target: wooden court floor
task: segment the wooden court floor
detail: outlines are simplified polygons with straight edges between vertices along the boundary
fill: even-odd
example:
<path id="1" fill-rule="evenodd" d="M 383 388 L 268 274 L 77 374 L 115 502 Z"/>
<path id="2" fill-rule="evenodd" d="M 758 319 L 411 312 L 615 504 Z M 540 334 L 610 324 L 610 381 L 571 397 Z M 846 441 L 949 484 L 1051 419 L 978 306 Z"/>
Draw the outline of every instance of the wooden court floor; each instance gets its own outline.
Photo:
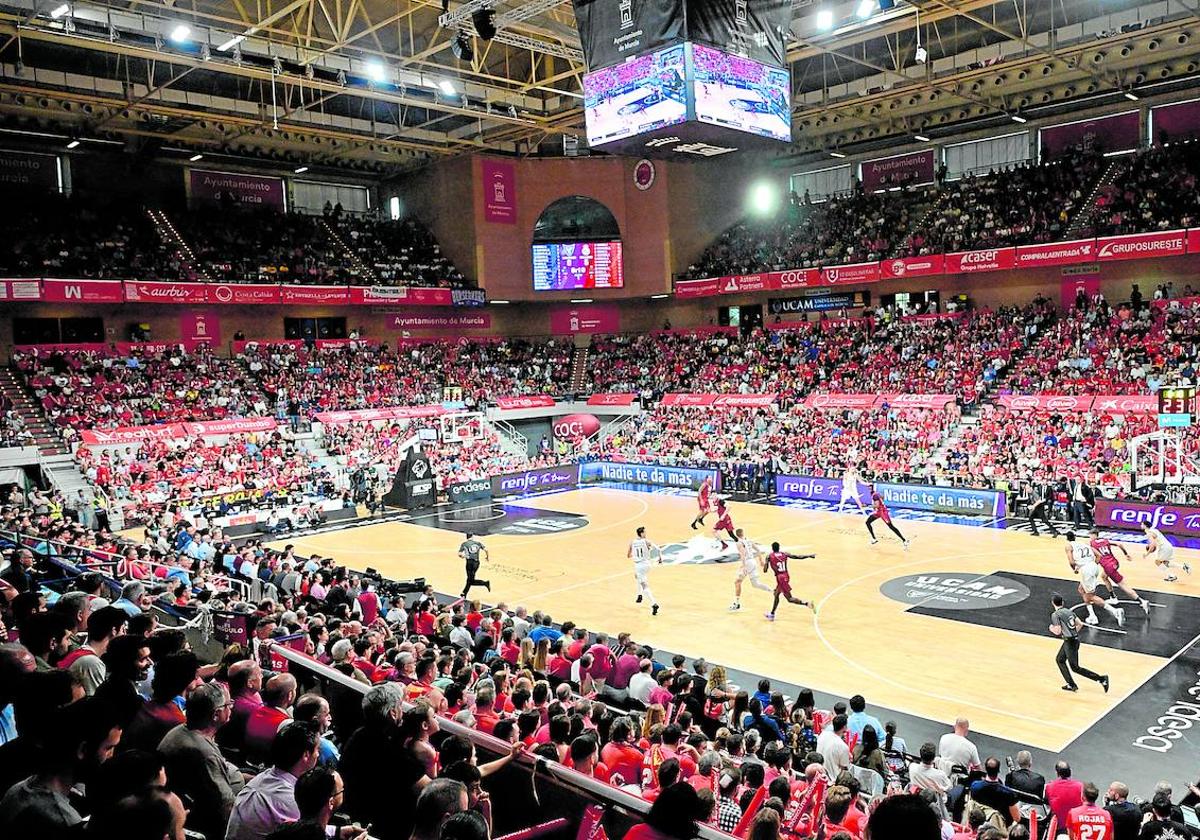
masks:
<path id="1" fill-rule="evenodd" d="M 660 650 L 707 658 L 744 671 L 846 697 L 859 692 L 878 706 L 942 722 L 969 716 L 973 729 L 1051 751 L 1063 749 L 1167 664 L 1178 645 L 1157 631 L 1135 606 L 1129 613 L 1154 653 L 1084 643 L 1080 661 L 1088 668 L 1113 675 L 1110 694 L 1083 679 L 1078 694 L 1064 693 L 1054 659 L 1060 643 L 1047 632 L 1052 588 L 1076 604 L 1075 581 L 1065 561 L 1062 541 L 1005 530 L 928 522 L 897 521 L 913 544 L 907 551 L 884 529 L 879 545 L 869 546 L 861 515 L 791 509 L 764 504 L 730 503 L 735 523 L 760 544 L 778 540 L 788 551 L 818 554 L 816 559 L 791 562 L 792 587 L 800 597 L 818 602 L 818 613 L 783 603 L 773 625 L 763 618 L 772 596 L 745 585 L 740 613 L 729 613 L 737 564 L 654 565 L 649 582 L 662 607 L 658 617 L 634 602 L 635 586 L 626 547 L 640 524 L 655 543 L 683 542 L 696 535 L 687 525 L 696 512 L 694 498 L 596 487 L 523 499 L 521 507 L 585 516 L 586 524 L 568 531 L 484 536 L 492 557 L 478 575 L 492 580 L 492 593 L 473 589 L 473 597 L 548 611 L 556 621 L 570 619 L 594 631 L 626 632 Z M 373 567 L 392 578 L 426 577 L 439 592 L 459 593 L 465 575 L 456 553 L 462 533 L 405 522 L 384 522 L 290 539 L 299 554 L 322 553 L 356 568 Z M 958 614 L 920 615 L 880 593 L 881 583 L 901 576 L 950 572 L 981 576 L 1001 571 L 1052 580 L 1027 601 L 1018 626 L 989 626 Z M 1136 587 L 1177 596 L 1200 596 L 1200 571 L 1169 585 L 1141 555 L 1141 546 L 1130 547 L 1135 561 L 1121 564 L 1127 580 Z M 1176 556 L 1200 566 L 1200 552 L 1177 548 Z M 1191 598 L 1173 598 L 1200 624 Z"/>

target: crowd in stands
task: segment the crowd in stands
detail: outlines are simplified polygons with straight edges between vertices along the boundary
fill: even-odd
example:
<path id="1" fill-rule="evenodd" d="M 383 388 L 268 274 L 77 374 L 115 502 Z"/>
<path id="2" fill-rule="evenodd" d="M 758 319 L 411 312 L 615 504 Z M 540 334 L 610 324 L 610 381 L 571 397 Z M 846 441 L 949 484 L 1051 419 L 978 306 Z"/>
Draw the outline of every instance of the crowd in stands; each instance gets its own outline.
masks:
<path id="1" fill-rule="evenodd" d="M 1105 160 L 1099 153 L 1071 150 L 1053 160 L 1039 165 L 1030 163 L 985 175 L 968 175 L 943 186 L 934 211 L 910 237 L 898 255 L 911 256 L 1055 241 L 1063 238 L 1073 214 L 1078 210 L 1102 170 Z"/>
<path id="2" fill-rule="evenodd" d="M 436 239 L 427 228 L 412 218 L 400 221 L 381 220 L 347 215 L 339 220 L 336 228 L 338 235 L 360 262 L 368 267 L 378 282 L 383 285 L 462 288 L 470 284 L 443 253 Z"/>
<path id="3" fill-rule="evenodd" d="M 0 275 L 7 277 L 35 277 L 143 279 L 183 279 L 186 273 L 184 262 L 173 248 L 162 242 L 144 211 L 118 202 L 96 203 L 55 193 L 42 196 L 23 195 L 19 200 L 5 201 L 0 212 L 0 224 L 5 232 L 5 247 L 0 250 Z"/>
<path id="4" fill-rule="evenodd" d="M 444 254 L 432 233 L 414 218 L 397 220 L 351 215 L 329 209 L 324 217 L 271 209 L 197 205 L 191 209 L 162 213 L 190 250 L 185 257 L 178 245 L 161 235 L 145 209 L 80 197 L 55 194 L 6 203 L 0 217 L 9 245 L 0 256 L 0 275 L 7 277 L 42 277 L 335 285 L 383 285 L 463 288 L 471 284 Z"/>
<path id="5" fill-rule="evenodd" d="M 688 278 L 698 278 L 878 260 L 890 256 L 902 237 L 923 211 L 924 192 L 915 190 L 869 193 L 857 188 L 848 195 L 831 199 L 822 204 L 802 209 L 791 206 L 783 222 L 753 221 L 742 222 L 723 233 L 685 273 Z"/>
<path id="6" fill-rule="evenodd" d="M 1154 146 L 1121 162 L 1121 169 L 1111 183 L 1102 187 L 1096 199 L 1094 225 L 1097 235 L 1112 235 L 1193 227 L 1200 218 L 1200 199 L 1197 190 L 1197 178 L 1200 174 L 1197 162 L 1197 142 L 1190 141 Z"/>
<path id="7" fill-rule="evenodd" d="M 331 495 L 335 484 L 334 475 L 307 450 L 299 447 L 276 431 L 230 435 L 221 443 L 210 443 L 199 437 L 186 437 L 169 440 L 143 440 L 139 446 L 120 449 L 95 449 L 84 446 L 77 449 L 76 458 L 86 478 L 116 504 L 154 509 L 169 501 L 179 502 L 241 491 L 257 491 L 267 502 L 273 494 L 285 492 Z"/>
<path id="8" fill-rule="evenodd" d="M 1099 812 L 1099 789 L 1059 760 L 1048 783 L 1030 752 L 1021 752 L 1007 774 L 998 757 L 981 754 L 963 717 L 937 739 L 910 747 L 894 721 L 881 722 L 860 694 L 822 709 L 810 690 L 788 699 L 765 678 L 752 687 L 732 684 L 723 665 L 662 655 L 625 633 L 611 637 L 524 607 L 440 600 L 428 587 L 408 600 L 381 595 L 374 582 L 323 558 L 267 549 L 255 542 L 194 553 L 191 544 L 217 537 L 193 521 L 165 515 L 148 530 L 143 543 L 119 546 L 134 560 L 170 554 L 190 562 L 164 582 L 121 579 L 119 597 L 90 569 L 60 591 L 43 590 L 41 581 L 62 577 L 46 564 L 49 545 L 58 559 L 86 569 L 100 545 L 118 549 L 111 534 L 90 530 L 61 499 L 12 493 L 0 506 L 0 531 L 20 531 L 22 540 L 0 542 L 0 833 L 15 837 L 179 840 L 184 827 L 210 840 L 337 838 L 341 840 L 489 840 L 506 819 L 510 829 L 529 826 L 543 813 L 522 775 L 530 756 L 559 765 L 650 802 L 648 814 L 624 834 L 631 840 L 691 840 L 700 824 L 749 840 L 818 837 L 828 840 L 1027 839 L 1029 806 L 1067 826 L 1073 815 Z M 1161 782 L 1146 805 L 1134 803 L 1126 783 L 1112 781 L 1104 799 L 1120 840 L 1188 836 L 1169 784 Z M 172 602 L 181 589 L 194 595 L 190 616 L 221 609 L 246 616 L 249 638 L 203 659 L 190 645 L 191 635 L 158 619 L 180 614 Z M 262 651 L 283 637 L 298 639 L 306 655 L 362 686 L 357 693 L 332 693 L 306 669 L 264 670 Z M 262 587 L 263 598 L 251 602 L 212 584 L 222 566 Z"/>

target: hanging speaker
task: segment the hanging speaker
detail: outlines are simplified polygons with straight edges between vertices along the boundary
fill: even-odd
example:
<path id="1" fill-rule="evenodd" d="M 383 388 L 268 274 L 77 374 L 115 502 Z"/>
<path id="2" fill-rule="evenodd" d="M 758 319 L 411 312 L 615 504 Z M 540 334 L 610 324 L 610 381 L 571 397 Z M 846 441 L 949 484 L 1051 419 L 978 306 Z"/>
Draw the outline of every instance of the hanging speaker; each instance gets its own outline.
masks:
<path id="1" fill-rule="evenodd" d="M 494 23 L 494 12 L 490 9 L 481 9 L 472 14 L 472 22 L 477 34 L 486 41 L 492 39 L 496 33 L 496 29 Z"/>

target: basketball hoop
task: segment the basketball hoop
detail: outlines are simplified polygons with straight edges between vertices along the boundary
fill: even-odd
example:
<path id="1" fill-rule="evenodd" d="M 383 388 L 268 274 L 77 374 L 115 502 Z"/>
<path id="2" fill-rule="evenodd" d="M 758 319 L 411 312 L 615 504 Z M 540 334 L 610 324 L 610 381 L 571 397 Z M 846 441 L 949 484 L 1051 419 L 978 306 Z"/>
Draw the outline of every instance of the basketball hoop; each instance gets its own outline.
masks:
<path id="1" fill-rule="evenodd" d="M 1161 429 L 1131 439 L 1129 443 L 1131 471 L 1131 491 L 1151 486 L 1188 485 L 1200 485 L 1200 470 L 1195 456 L 1184 449 L 1183 437 L 1177 430 Z"/>

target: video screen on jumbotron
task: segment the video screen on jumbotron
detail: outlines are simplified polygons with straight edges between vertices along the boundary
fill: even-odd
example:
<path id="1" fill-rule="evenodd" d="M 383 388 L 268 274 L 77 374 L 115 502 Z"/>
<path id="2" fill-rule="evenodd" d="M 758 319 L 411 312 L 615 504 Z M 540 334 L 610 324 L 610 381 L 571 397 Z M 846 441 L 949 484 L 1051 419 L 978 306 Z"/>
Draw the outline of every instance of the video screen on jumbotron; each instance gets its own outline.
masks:
<path id="1" fill-rule="evenodd" d="M 700 121 L 787 142 L 791 139 L 790 78 L 788 69 L 773 67 L 698 44 L 691 44 L 693 68 L 693 88 L 695 100 L 695 118 Z"/>
<path id="2" fill-rule="evenodd" d="M 682 122 L 687 118 L 687 100 L 685 78 L 685 44 L 679 44 L 655 52 L 633 58 L 623 63 L 586 74 L 583 81 L 587 133 L 589 144 L 598 145 Z"/>
<path id="3" fill-rule="evenodd" d="M 535 291 L 623 288 L 622 242 L 618 241 L 597 242 L 533 243 L 533 278 Z"/>

